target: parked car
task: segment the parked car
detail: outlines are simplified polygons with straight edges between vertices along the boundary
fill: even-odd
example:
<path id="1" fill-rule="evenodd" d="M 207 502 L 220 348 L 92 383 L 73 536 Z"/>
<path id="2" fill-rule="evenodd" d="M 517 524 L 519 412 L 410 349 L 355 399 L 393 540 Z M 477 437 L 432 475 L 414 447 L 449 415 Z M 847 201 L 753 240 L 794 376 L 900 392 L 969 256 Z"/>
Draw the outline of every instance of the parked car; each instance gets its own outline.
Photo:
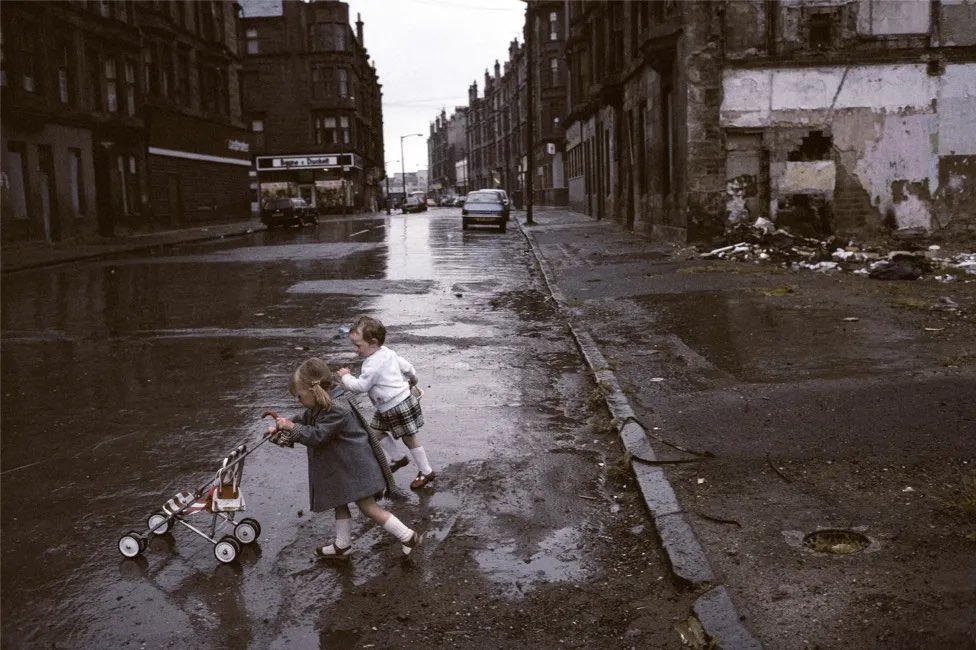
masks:
<path id="1" fill-rule="evenodd" d="M 493 188 L 487 188 L 476 191 L 481 192 L 495 192 L 504 207 L 505 217 L 507 221 L 510 217 L 510 202 L 506 191 L 501 189 Z"/>
<path id="2" fill-rule="evenodd" d="M 467 195 L 463 196 L 458 196 L 453 203 L 454 207 L 463 207 L 465 202 L 466 196 Z"/>
<path id="3" fill-rule="evenodd" d="M 270 229 L 279 226 L 317 224 L 317 211 L 303 199 L 298 197 L 282 197 L 268 200 L 261 209 L 260 218 L 263 224 Z"/>
<path id="4" fill-rule="evenodd" d="M 418 197 L 411 195 L 407 197 L 406 201 L 402 207 L 402 213 L 409 213 L 414 212 L 418 213 L 426 210 L 427 208 L 426 204 Z"/>
<path id="5" fill-rule="evenodd" d="M 488 225 L 497 226 L 500 232 L 505 233 L 508 220 L 507 209 L 496 191 L 476 191 L 468 194 L 462 209 L 462 229 L 467 229 L 471 225 Z"/>
<path id="6" fill-rule="evenodd" d="M 428 208 L 428 202 L 427 197 L 425 192 L 421 191 L 409 192 L 408 198 L 413 197 L 419 200 L 421 206 L 418 211 L 426 211 Z"/>

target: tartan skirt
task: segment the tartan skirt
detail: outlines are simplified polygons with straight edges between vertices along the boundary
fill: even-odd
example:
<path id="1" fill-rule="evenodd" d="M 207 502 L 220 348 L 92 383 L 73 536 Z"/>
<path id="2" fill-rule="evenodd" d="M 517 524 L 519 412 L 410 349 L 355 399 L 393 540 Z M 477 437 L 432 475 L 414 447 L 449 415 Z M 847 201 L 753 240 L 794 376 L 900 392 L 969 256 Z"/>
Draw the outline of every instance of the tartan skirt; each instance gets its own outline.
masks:
<path id="1" fill-rule="evenodd" d="M 382 413 L 378 411 L 375 413 L 370 426 L 375 429 L 386 433 L 397 439 L 405 435 L 412 435 L 417 433 L 424 423 L 424 419 L 419 400 L 411 393 L 408 397 L 390 409 Z"/>

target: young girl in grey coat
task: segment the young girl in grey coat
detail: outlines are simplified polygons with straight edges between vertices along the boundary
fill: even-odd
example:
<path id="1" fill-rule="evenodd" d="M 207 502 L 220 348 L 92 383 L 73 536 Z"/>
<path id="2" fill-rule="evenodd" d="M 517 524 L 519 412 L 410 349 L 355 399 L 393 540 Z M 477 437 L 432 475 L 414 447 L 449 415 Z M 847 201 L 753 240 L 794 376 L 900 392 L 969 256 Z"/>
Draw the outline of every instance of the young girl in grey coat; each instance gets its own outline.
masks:
<path id="1" fill-rule="evenodd" d="M 317 358 L 311 358 L 302 363 L 289 380 L 289 390 L 307 410 L 292 420 L 279 417 L 270 431 L 273 440 L 281 445 L 300 443 L 307 447 L 311 511 L 320 512 L 334 507 L 336 520 L 336 535 L 334 543 L 314 549 L 315 557 L 323 559 L 346 559 L 349 555 L 351 544 L 351 512 L 348 504 L 355 502 L 360 511 L 372 519 L 401 542 L 403 555 L 409 556 L 421 540 L 418 534 L 376 503 L 374 496 L 386 489 L 386 482 L 378 460 L 371 449 L 366 430 L 344 399 L 338 398 L 343 389 L 334 385 L 333 373 L 325 362 Z"/>

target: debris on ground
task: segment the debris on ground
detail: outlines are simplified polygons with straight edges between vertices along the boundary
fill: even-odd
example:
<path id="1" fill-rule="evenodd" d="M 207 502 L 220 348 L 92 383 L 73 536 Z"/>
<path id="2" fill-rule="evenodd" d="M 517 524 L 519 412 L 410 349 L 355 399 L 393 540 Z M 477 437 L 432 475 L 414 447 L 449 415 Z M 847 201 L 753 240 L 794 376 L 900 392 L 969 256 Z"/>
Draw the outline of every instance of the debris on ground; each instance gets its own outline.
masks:
<path id="1" fill-rule="evenodd" d="M 822 272 L 849 272 L 880 280 L 914 280 L 924 277 L 931 277 L 939 282 L 976 281 L 976 253 L 968 252 L 946 257 L 940 257 L 941 248 L 935 244 L 924 250 L 901 250 L 885 251 L 881 247 L 860 245 L 852 241 L 845 242 L 835 236 L 818 239 L 797 235 L 784 228 L 777 228 L 769 220 L 760 218 L 753 224 L 737 223 L 727 229 L 723 238 L 725 245 L 699 254 L 701 258 L 760 263 L 774 263 L 790 268 Z"/>

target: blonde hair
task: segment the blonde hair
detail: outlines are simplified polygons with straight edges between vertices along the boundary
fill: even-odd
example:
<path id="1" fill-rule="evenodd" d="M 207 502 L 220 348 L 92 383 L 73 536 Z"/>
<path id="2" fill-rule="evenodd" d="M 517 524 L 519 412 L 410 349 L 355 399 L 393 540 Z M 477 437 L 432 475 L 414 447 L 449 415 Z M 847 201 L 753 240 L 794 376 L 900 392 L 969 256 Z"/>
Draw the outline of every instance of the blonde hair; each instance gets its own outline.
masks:
<path id="1" fill-rule="evenodd" d="M 318 358 L 310 358 L 301 364 L 291 377 L 289 381 L 289 392 L 297 398 L 301 392 L 310 392 L 314 398 L 315 403 L 323 409 L 327 411 L 331 409 L 333 402 L 328 392 L 334 384 L 333 374 L 327 363 Z"/>

